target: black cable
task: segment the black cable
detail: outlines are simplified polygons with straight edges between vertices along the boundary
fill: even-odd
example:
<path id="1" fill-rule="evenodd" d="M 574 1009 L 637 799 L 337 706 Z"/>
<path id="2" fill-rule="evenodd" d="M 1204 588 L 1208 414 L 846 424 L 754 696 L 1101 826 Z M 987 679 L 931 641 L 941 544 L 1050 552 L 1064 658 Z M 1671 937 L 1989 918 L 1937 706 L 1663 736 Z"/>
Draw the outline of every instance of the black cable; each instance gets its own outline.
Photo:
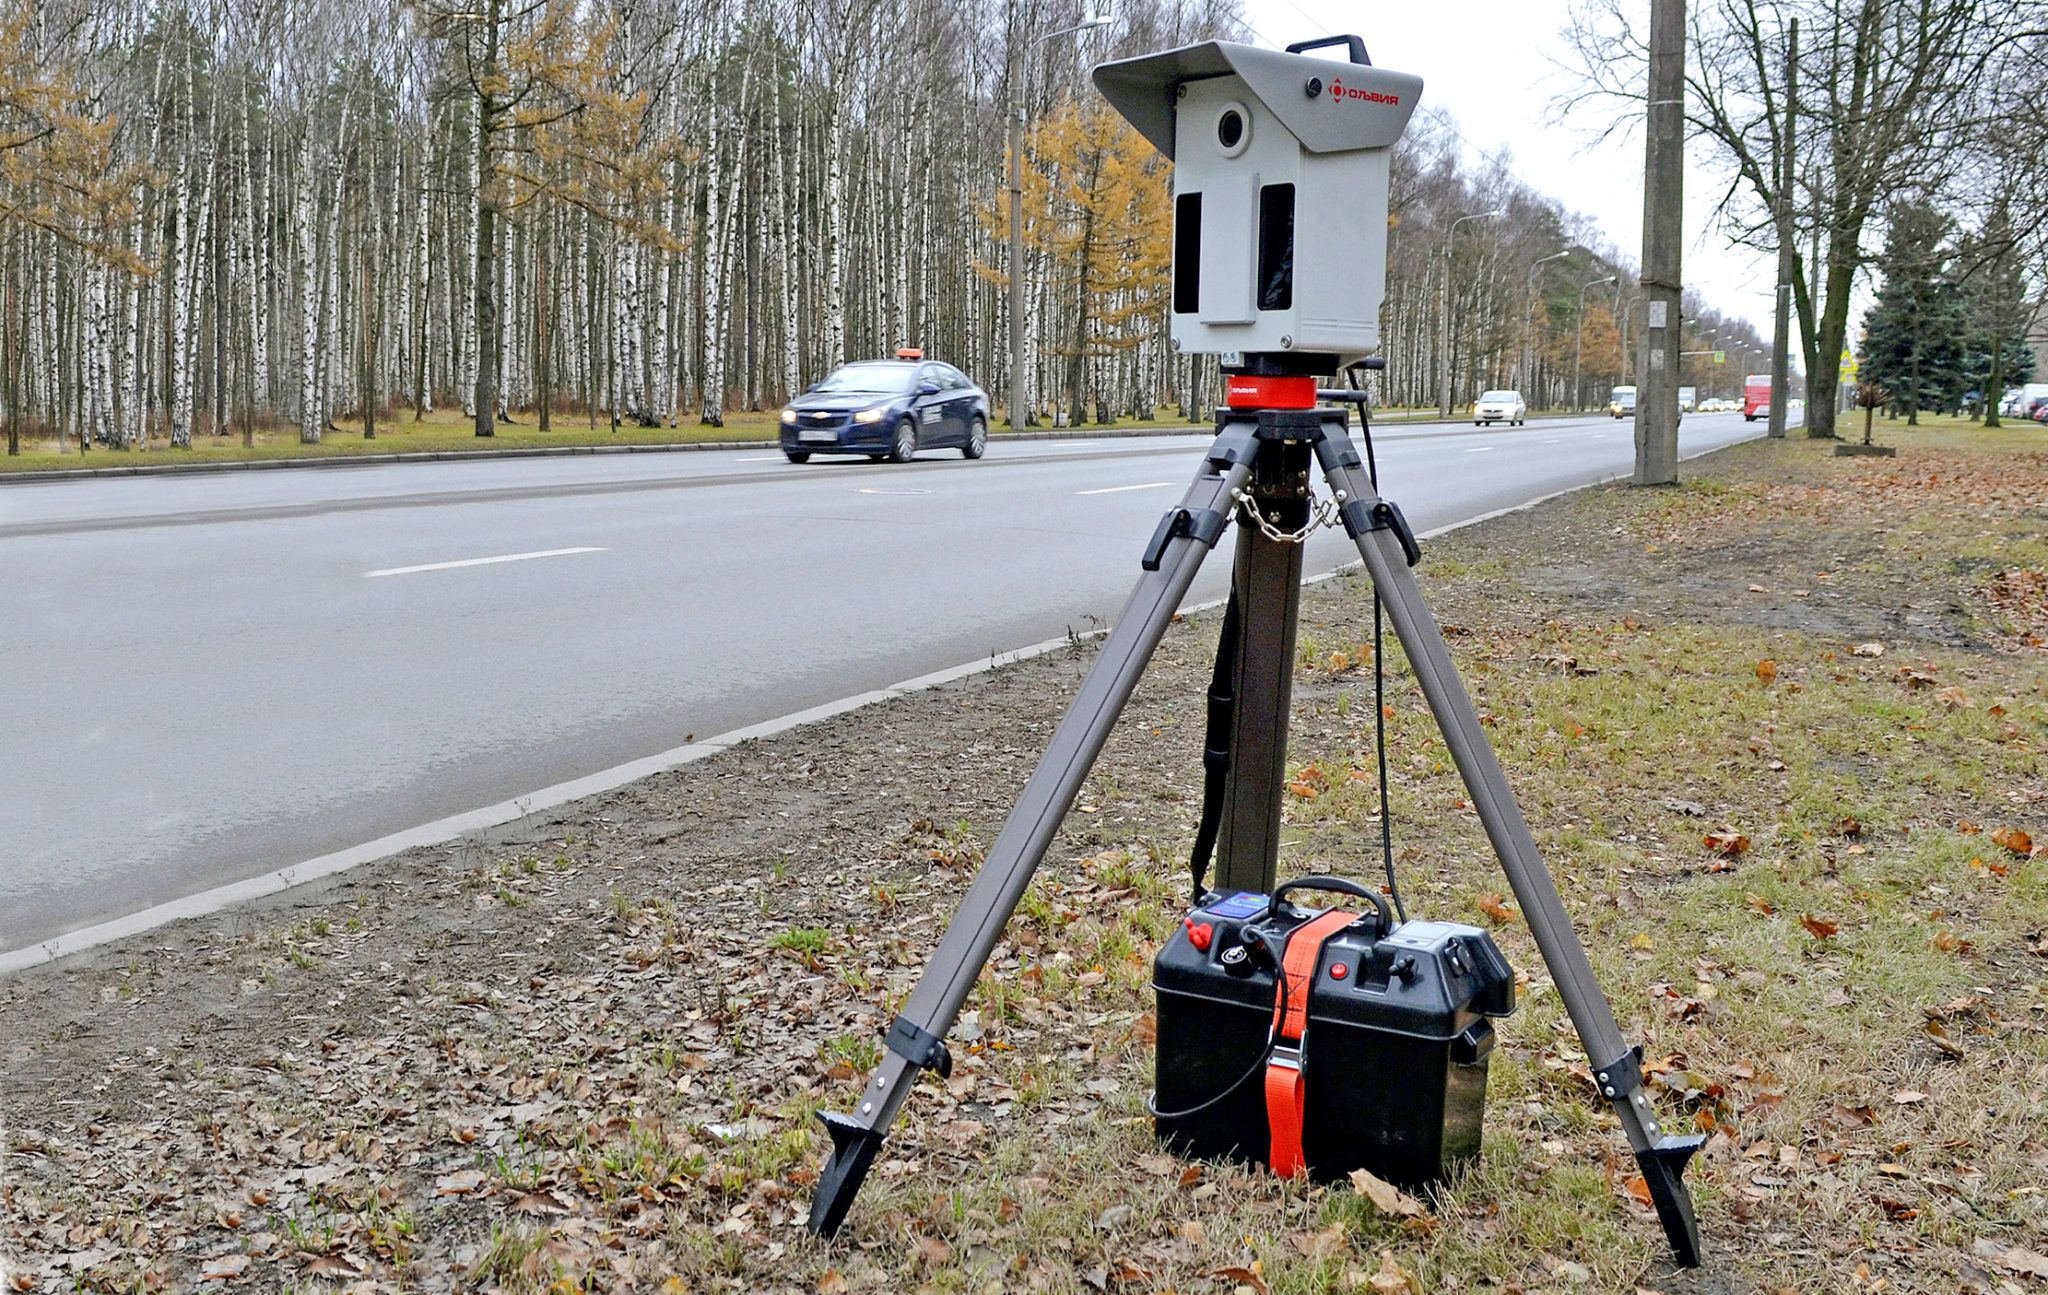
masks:
<path id="1" fill-rule="evenodd" d="M 1242 1074 L 1214 1096 L 1200 1104 L 1177 1111 L 1163 1112 L 1155 1105 L 1156 1091 L 1146 1097 L 1145 1104 L 1148 1114 L 1158 1120 L 1180 1120 L 1199 1114 L 1217 1106 L 1265 1069 L 1278 1042 L 1279 1022 L 1285 1020 L 1289 998 L 1288 977 L 1284 971 L 1284 948 L 1275 970 L 1278 976 L 1278 1010 L 1264 1046 L 1255 1062 Z"/>
<path id="2" fill-rule="evenodd" d="M 1385 728 L 1385 676 L 1383 642 L 1383 606 L 1375 581 L 1374 596 L 1374 708 L 1378 785 L 1382 826 L 1383 862 L 1391 901 L 1399 920 L 1404 923 L 1408 920 L 1398 888 L 1392 845 L 1387 744 Z M 1377 470 L 1367 405 L 1360 403 L 1359 409 L 1369 477 L 1375 492 L 1378 492 Z M 1346 369 L 1347 378 L 1353 390 L 1358 387 L 1356 369 Z"/>

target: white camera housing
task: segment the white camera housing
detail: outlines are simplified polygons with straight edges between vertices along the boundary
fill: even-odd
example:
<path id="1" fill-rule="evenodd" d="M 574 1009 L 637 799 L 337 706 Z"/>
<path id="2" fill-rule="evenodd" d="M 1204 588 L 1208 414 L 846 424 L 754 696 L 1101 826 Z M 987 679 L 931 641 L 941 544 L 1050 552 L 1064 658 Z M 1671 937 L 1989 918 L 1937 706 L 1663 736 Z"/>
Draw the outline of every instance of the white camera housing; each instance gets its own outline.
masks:
<path id="1" fill-rule="evenodd" d="M 1330 372 L 1379 348 L 1378 319 L 1384 295 L 1390 160 L 1423 88 L 1420 77 L 1371 67 L 1355 36 L 1308 44 L 1348 43 L 1354 61 L 1347 63 L 1227 42 L 1207 42 L 1097 66 L 1093 80 L 1110 104 L 1175 164 L 1171 339 L 1182 352 L 1299 356 L 1302 372 Z"/>

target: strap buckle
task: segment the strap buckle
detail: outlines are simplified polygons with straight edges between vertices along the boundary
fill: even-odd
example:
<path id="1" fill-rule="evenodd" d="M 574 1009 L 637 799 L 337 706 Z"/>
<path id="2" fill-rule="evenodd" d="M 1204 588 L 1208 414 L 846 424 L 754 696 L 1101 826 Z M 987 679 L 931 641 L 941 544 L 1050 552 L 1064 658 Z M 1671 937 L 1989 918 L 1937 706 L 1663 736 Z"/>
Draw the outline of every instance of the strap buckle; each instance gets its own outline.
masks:
<path id="1" fill-rule="evenodd" d="M 1268 1058 L 1268 1065 L 1298 1071 L 1302 1070 L 1302 1051 L 1298 1044 L 1275 1043 Z"/>

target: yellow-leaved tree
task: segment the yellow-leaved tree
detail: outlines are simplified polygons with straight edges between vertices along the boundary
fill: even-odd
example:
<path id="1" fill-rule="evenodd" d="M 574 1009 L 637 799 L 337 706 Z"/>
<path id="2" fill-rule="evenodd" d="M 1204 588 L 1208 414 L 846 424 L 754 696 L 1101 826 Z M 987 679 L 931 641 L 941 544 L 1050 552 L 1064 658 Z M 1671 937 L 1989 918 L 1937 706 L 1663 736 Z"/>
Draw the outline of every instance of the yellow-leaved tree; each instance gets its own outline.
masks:
<path id="1" fill-rule="evenodd" d="M 1136 366 L 1124 363 L 1164 327 L 1170 282 L 1171 220 L 1169 165 L 1153 147 L 1103 104 L 1083 105 L 1063 102 L 1027 136 L 1022 178 L 1025 243 L 1046 265 L 1041 290 L 1050 317 L 1043 326 L 1048 352 L 1064 359 L 1064 395 L 1070 421 L 1077 423 L 1087 414 L 1094 370 L 1105 367 L 1135 382 Z M 984 208 L 983 218 L 992 235 L 1007 232 L 1006 196 Z M 1105 393 L 1097 414 L 1106 422 L 1110 405 Z M 1000 273 L 983 267 L 983 274 L 1000 280 Z"/>

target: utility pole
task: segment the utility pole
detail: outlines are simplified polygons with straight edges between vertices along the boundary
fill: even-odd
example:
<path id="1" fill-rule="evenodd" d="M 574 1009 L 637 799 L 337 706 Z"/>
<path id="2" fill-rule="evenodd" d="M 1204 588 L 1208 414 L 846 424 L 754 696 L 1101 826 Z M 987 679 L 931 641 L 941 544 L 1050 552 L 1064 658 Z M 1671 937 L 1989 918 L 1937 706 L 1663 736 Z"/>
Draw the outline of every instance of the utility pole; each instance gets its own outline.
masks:
<path id="1" fill-rule="evenodd" d="M 1633 485 L 1668 485 L 1677 482 L 1678 364 L 1682 278 L 1685 19 L 1684 0 L 1652 0 L 1647 114 L 1642 286 L 1645 308 L 1638 377 Z"/>
<path id="2" fill-rule="evenodd" d="M 1584 284 L 1578 291 L 1577 323 L 1574 354 L 1573 381 L 1569 407 L 1571 412 L 1579 412 L 1584 408 L 1582 382 L 1582 361 L 1584 334 L 1585 295 L 1592 287 L 1617 283 L 1617 276 L 1610 275 Z"/>
<path id="3" fill-rule="evenodd" d="M 1779 250 L 1771 370 L 1771 402 L 1767 433 L 1772 439 L 1786 436 L 1789 389 L 1790 308 L 1794 276 L 1798 260 L 1793 223 L 1792 193 L 1794 184 L 1797 100 L 1796 95 L 1799 21 L 1796 16 L 1790 19 L 1786 57 L 1781 167 L 1776 208 Z"/>
<path id="4" fill-rule="evenodd" d="M 1453 265 L 1452 253 L 1458 226 L 1468 221 L 1500 217 L 1506 214 L 1504 207 L 1459 217 L 1452 222 L 1446 235 L 1440 317 L 1440 370 L 1439 401 L 1441 417 L 1448 419 L 1451 415 L 1453 402 L 1451 389 L 1452 375 L 1451 352 L 1451 281 Z"/>
<path id="5" fill-rule="evenodd" d="M 1549 262 L 1569 257 L 1574 249 L 1568 248 L 1539 259 L 1532 263 L 1528 271 L 1525 298 L 1526 304 L 1524 358 L 1518 384 L 1523 390 L 1525 395 L 1534 394 L 1535 353 L 1533 320 L 1535 300 L 1535 282 L 1539 268 Z"/>

